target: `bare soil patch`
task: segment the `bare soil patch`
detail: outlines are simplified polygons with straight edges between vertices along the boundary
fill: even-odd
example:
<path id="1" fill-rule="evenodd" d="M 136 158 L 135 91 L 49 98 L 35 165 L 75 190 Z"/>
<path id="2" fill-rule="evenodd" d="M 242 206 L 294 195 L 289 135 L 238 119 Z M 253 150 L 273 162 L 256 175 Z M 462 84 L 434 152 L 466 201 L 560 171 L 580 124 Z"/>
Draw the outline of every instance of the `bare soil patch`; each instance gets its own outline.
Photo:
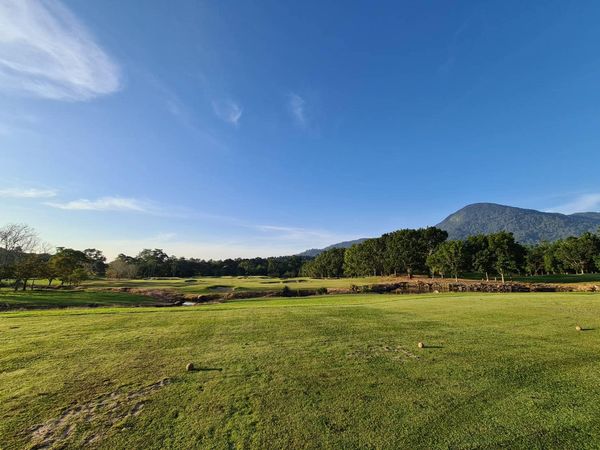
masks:
<path id="1" fill-rule="evenodd" d="M 85 444 L 91 444 L 101 440 L 117 424 L 131 417 L 135 417 L 141 413 L 150 396 L 172 381 L 168 377 L 152 384 L 131 392 L 124 392 L 120 389 L 99 396 L 89 402 L 81 404 L 75 404 L 67 408 L 59 415 L 31 429 L 30 446 L 35 449 L 45 449 L 57 446 L 61 447 L 70 441 L 77 428 L 83 424 L 93 423 L 95 432 L 85 438 Z"/>

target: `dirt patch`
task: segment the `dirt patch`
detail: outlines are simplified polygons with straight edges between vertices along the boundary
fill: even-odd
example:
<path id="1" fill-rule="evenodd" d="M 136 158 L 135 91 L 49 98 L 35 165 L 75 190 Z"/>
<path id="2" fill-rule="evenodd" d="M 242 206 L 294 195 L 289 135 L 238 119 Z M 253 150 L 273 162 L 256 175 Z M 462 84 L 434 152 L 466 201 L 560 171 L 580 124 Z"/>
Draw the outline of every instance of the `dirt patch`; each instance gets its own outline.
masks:
<path id="1" fill-rule="evenodd" d="M 30 442 L 31 448 L 38 449 L 44 449 L 56 446 L 63 447 L 80 425 L 94 425 L 94 433 L 86 438 L 85 443 L 90 444 L 99 441 L 112 429 L 114 425 L 127 419 L 139 415 L 150 396 L 172 381 L 168 377 L 157 382 L 132 392 L 124 392 L 120 390 L 98 396 L 88 403 L 72 405 L 63 411 L 60 415 L 32 428 Z"/>
<path id="2" fill-rule="evenodd" d="M 118 287 L 112 288 L 89 289 L 92 291 L 100 291 L 123 292 L 150 297 L 159 301 L 153 306 L 162 306 L 177 305 L 183 303 L 185 296 L 184 294 L 174 290 L 156 289 L 133 288 L 125 287 Z"/>

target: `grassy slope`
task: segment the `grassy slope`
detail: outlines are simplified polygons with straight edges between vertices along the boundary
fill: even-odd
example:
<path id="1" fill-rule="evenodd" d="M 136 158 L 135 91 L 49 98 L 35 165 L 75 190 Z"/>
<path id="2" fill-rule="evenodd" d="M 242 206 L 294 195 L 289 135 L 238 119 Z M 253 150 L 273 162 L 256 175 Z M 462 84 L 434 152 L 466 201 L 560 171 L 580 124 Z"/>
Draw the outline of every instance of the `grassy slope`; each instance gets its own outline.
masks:
<path id="1" fill-rule="evenodd" d="M 320 288 L 341 289 L 349 289 L 354 285 L 359 286 L 383 283 L 392 283 L 408 280 L 404 277 L 380 277 L 372 277 L 325 279 L 299 278 L 285 279 L 265 277 L 211 277 L 159 279 L 145 279 L 141 280 L 133 279 L 118 280 L 108 279 L 96 279 L 85 282 L 82 287 L 96 289 L 128 287 L 126 288 L 160 289 L 175 290 L 187 294 L 202 294 L 225 293 L 235 291 L 280 291 L 286 286 L 293 290 L 315 290 Z M 585 284 L 600 282 L 600 274 L 586 274 L 584 275 L 560 275 L 529 277 L 516 277 L 507 279 L 519 282 Z M 464 275 L 465 279 L 476 280 L 482 280 L 482 274 L 471 273 Z M 14 291 L 10 288 L 0 288 L 0 305 L 5 297 L 1 294 L 10 294 Z M 45 305 L 47 303 L 40 294 L 34 298 Z M 421 276 L 416 278 L 425 281 L 431 281 L 430 278 Z M 47 285 L 42 280 L 35 283 L 39 286 Z M 93 302 L 84 301 L 77 304 L 82 305 Z M 59 282 L 55 281 L 53 286 L 58 286 Z M 128 304 L 120 301 L 118 303 Z"/>
<path id="2" fill-rule="evenodd" d="M 0 314 L 0 446 L 11 448 L 30 445 L 33 425 L 46 423 L 47 439 L 56 438 L 55 444 L 76 447 L 95 437 L 92 445 L 104 448 L 230 448 L 355 447 L 404 448 L 598 448 L 600 444 L 600 358 L 600 294 L 561 294 L 504 295 L 333 296 L 298 299 L 257 300 L 198 307 L 170 309 L 119 309 L 16 312 Z M 203 370 L 188 373 L 182 369 L 191 360 Z M 417 350 L 416 343 L 421 340 L 436 347 Z M 151 386 L 167 376 L 173 381 L 161 387 Z M 592 330 L 577 333 L 573 328 L 578 323 Z M 63 421 L 45 422 L 64 414 Z"/>
<path id="3" fill-rule="evenodd" d="M 25 291 L 25 292 L 9 290 L 5 289 L 0 292 L 0 310 L 5 309 L 34 308 L 54 308 L 75 307 L 98 306 L 136 306 L 157 304 L 156 300 L 149 297 L 124 293 L 107 292 L 73 291 Z"/>
<path id="4" fill-rule="evenodd" d="M 322 287 L 329 288 L 348 289 L 353 285 L 360 286 L 381 283 L 391 283 L 404 280 L 396 277 L 372 277 L 325 279 L 301 278 L 284 279 L 264 277 L 206 277 L 187 279 L 191 281 L 184 279 L 142 280 L 111 280 L 103 279 L 87 281 L 84 286 L 101 288 L 110 287 L 131 287 L 165 289 L 175 289 L 188 293 L 196 293 L 200 294 L 226 291 L 227 289 L 234 290 L 254 290 L 258 291 L 271 290 L 281 290 L 285 285 L 292 289 L 317 289 Z M 512 277 L 506 278 L 513 281 L 536 283 L 587 283 L 600 282 L 600 274 L 568 275 L 559 274 L 559 275 Z M 471 273 L 464 276 L 465 279 L 480 280 L 484 277 L 480 274 Z M 416 277 L 425 281 L 432 281 L 427 277 Z"/>
<path id="5" fill-rule="evenodd" d="M 372 277 L 329 279 L 296 278 L 286 279 L 263 277 L 202 277 L 186 279 L 181 278 L 146 280 L 114 280 L 104 279 L 92 280 L 83 284 L 87 287 L 103 288 L 110 287 L 127 287 L 161 289 L 175 289 L 187 293 L 205 294 L 219 292 L 225 292 L 229 290 L 249 290 L 253 291 L 280 290 L 286 285 L 291 289 L 317 289 L 322 287 L 347 289 L 354 285 L 364 285 L 382 282 L 391 279 L 390 277 Z"/>
<path id="6" fill-rule="evenodd" d="M 545 275 L 526 277 L 514 277 L 513 279 L 516 281 L 535 282 L 544 283 L 585 283 L 600 282 L 600 274 L 596 273 L 594 274 L 565 274 L 549 275 Z"/>
<path id="7" fill-rule="evenodd" d="M 519 282 L 538 283 L 566 283 L 570 284 L 577 283 L 589 283 L 600 282 L 600 273 L 592 273 L 588 274 L 559 274 L 549 275 L 527 276 L 508 276 L 507 280 Z M 484 274 L 474 273 L 470 273 L 466 274 L 463 274 L 463 279 L 480 280 L 484 279 Z M 494 276 L 491 274 L 491 280 L 494 280 Z M 496 276 L 497 280 L 500 280 L 500 277 Z"/>

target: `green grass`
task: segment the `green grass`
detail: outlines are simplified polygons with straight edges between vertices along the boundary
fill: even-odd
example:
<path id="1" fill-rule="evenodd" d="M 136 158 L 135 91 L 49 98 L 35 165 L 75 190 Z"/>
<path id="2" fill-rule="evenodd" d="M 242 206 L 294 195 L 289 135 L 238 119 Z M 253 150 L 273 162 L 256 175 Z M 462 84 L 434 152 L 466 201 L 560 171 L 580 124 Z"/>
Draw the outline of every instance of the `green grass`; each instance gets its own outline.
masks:
<path id="1" fill-rule="evenodd" d="M 83 286 L 96 288 L 119 287 L 126 287 L 156 289 L 175 289 L 184 293 L 205 294 L 234 291 L 268 291 L 281 290 L 285 285 L 294 290 L 301 289 L 336 288 L 341 289 L 348 289 L 353 285 L 366 285 L 381 282 L 385 280 L 390 280 L 390 277 L 370 277 L 330 279 L 296 278 L 285 279 L 266 277 L 251 276 L 249 277 L 208 277 L 188 278 L 154 279 L 132 280 L 128 279 L 122 280 L 101 279 L 86 281 Z"/>
<path id="2" fill-rule="evenodd" d="M 521 281 L 543 283 L 581 283 L 600 282 L 600 274 L 559 274 L 555 275 L 545 275 L 525 277 L 514 277 L 514 281 Z"/>
<path id="3" fill-rule="evenodd" d="M 77 290 L 73 291 L 62 290 L 54 291 L 22 291 L 4 290 L 0 292 L 0 310 L 11 309 L 52 308 L 103 306 L 144 306 L 156 304 L 157 300 L 145 296 L 114 292 L 97 292 Z"/>
<path id="4" fill-rule="evenodd" d="M 525 282 L 532 283 L 587 283 L 600 282 L 600 273 L 589 274 L 559 274 L 549 275 L 527 276 L 507 276 L 507 281 Z M 485 278 L 485 274 L 475 273 L 469 273 L 460 275 L 465 279 L 480 280 Z M 490 278 L 493 282 L 495 276 L 491 275 Z M 500 281 L 500 277 L 496 276 L 497 280 Z"/>
<path id="5" fill-rule="evenodd" d="M 363 295 L 253 300 L 186 308 L 115 308 L 9 312 L 0 314 L 0 448 L 20 448 L 44 443 L 63 448 L 341 448 L 408 448 L 412 449 L 483 448 L 600 448 L 600 345 L 600 295 L 591 293 L 512 294 Z M 191 361 L 201 370 L 185 372 L 185 364 Z M 417 341 L 423 341 L 431 347 L 419 351 Z M 581 324 L 587 331 L 575 332 L 575 324 Z"/>

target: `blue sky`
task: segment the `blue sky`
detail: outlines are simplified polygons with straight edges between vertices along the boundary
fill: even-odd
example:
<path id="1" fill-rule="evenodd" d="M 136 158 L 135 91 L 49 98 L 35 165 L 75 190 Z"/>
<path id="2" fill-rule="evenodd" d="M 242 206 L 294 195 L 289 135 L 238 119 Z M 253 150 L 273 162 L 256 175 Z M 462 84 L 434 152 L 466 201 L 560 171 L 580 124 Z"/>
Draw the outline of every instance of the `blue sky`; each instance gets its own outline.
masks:
<path id="1" fill-rule="evenodd" d="M 486 201 L 560 212 L 599 210 L 600 79 L 600 3 L 592 1 L 454 1 L 325 2 L 315 1 L 172 1 L 4 0 L 0 8 L 0 224 L 25 221 L 53 245 L 102 248 L 110 257 L 122 251 L 133 255 L 145 247 L 159 247 L 177 255 L 210 258 L 288 254 L 352 238 L 374 236 L 399 228 L 432 225 L 467 203 Z"/>

